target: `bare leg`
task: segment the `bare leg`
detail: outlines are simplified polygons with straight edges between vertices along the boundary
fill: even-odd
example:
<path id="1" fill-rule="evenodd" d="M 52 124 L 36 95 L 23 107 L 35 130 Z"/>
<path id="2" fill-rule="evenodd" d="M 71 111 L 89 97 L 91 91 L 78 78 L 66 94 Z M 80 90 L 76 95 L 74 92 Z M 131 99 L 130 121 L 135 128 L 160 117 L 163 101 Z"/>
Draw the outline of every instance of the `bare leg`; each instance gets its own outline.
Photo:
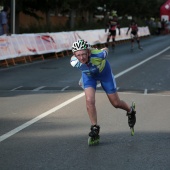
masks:
<path id="1" fill-rule="evenodd" d="M 108 34 L 106 46 L 108 49 L 109 45 L 109 41 L 111 36 L 109 35 Z"/>
<path id="2" fill-rule="evenodd" d="M 115 108 L 119 108 L 124 110 L 128 112 L 132 111 L 131 110 L 130 106 L 126 105 L 128 104 L 122 100 L 120 100 L 120 99 L 117 92 L 112 94 L 107 94 L 108 98 L 109 98 L 110 102 Z"/>
<path id="3" fill-rule="evenodd" d="M 95 89 L 91 88 L 93 87 L 88 87 L 90 88 L 85 89 L 86 103 L 87 111 L 92 125 L 97 125 L 97 113 L 95 103 Z"/>
<path id="4" fill-rule="evenodd" d="M 115 36 L 112 36 L 112 48 L 115 48 L 116 43 L 115 42 Z"/>

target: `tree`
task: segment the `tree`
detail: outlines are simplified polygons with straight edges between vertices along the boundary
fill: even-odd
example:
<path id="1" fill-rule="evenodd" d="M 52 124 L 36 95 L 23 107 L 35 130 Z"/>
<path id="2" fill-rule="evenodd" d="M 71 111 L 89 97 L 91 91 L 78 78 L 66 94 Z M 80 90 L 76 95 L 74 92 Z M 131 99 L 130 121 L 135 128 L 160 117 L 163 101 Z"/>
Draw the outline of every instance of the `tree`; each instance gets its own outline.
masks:
<path id="1" fill-rule="evenodd" d="M 19 26 L 18 19 L 19 14 L 22 10 L 22 12 L 35 18 L 40 21 L 42 18 L 36 14 L 37 11 L 40 11 L 46 15 L 46 24 L 49 29 L 50 29 L 50 23 L 49 14 L 51 10 L 56 10 L 60 13 L 66 14 L 65 13 L 69 14 L 69 24 L 68 28 L 74 29 L 75 25 L 76 25 L 75 20 L 75 18 L 84 18 L 86 22 L 87 20 L 87 25 L 91 22 L 96 11 L 98 12 L 100 12 L 95 9 L 100 6 L 105 10 L 101 11 L 100 11 L 105 17 L 107 12 L 111 12 L 113 10 L 117 11 L 118 15 L 118 16 L 122 16 L 129 15 L 133 17 L 141 18 L 152 17 L 159 17 L 159 12 L 160 6 L 167 0 L 112 0 L 91 0 L 89 1 L 79 0 L 29 0 L 16 0 L 16 26 Z M 10 4 L 10 0 L 1 0 L 0 3 L 1 5 L 6 4 Z"/>

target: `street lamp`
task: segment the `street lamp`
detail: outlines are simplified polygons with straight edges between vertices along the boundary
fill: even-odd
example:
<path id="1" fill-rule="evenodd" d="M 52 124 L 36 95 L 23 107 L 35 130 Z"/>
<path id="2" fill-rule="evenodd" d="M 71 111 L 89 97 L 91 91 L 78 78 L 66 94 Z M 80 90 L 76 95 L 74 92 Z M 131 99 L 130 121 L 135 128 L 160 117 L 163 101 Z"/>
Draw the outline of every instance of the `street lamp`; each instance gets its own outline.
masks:
<path id="1" fill-rule="evenodd" d="M 16 6 L 15 0 L 11 0 L 11 33 L 14 34 L 15 34 L 15 4 Z"/>

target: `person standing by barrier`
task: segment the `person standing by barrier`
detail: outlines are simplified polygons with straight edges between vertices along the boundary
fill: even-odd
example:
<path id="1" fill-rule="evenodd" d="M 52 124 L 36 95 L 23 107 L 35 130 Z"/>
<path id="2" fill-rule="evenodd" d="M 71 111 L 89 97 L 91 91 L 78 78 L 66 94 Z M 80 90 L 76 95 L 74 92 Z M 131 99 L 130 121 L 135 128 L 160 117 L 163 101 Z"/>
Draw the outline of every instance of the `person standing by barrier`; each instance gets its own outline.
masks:
<path id="1" fill-rule="evenodd" d="M 138 27 L 137 23 L 133 20 L 132 20 L 130 25 L 129 26 L 128 30 L 127 31 L 126 35 L 128 35 L 129 30 L 131 29 L 131 50 L 135 49 L 134 48 L 134 40 L 136 40 L 138 45 L 138 48 L 142 50 L 143 50 L 143 49 L 140 44 L 140 39 L 138 33 Z"/>
<path id="2" fill-rule="evenodd" d="M 115 108 L 119 108 L 125 110 L 127 113 L 129 126 L 133 130 L 132 133 L 134 133 L 134 129 L 133 128 L 136 122 L 136 115 L 135 106 L 133 102 L 131 107 L 125 102 L 122 100 L 120 100 L 117 90 L 115 79 L 111 68 L 109 63 L 106 59 L 106 58 L 108 54 L 108 48 L 103 48 L 102 50 L 96 49 L 90 49 L 89 47 L 89 43 L 86 42 L 88 41 L 80 40 L 75 41 L 72 46 L 72 51 L 74 56 L 71 57 L 70 64 L 74 67 L 79 69 L 82 73 L 82 81 L 86 99 L 86 106 L 87 110 L 91 123 L 91 130 L 89 134 L 89 138 L 88 145 L 95 144 L 96 141 L 99 142 L 99 136 L 100 126 L 98 125 L 97 116 L 97 112 L 95 104 L 95 95 L 97 83 L 97 81 L 100 81 L 101 85 L 103 88 L 110 102 Z"/>
<path id="3" fill-rule="evenodd" d="M 108 33 L 106 47 L 109 47 L 109 43 L 111 36 L 112 38 L 112 48 L 114 49 L 116 44 L 115 41 L 116 35 L 116 31 L 118 27 L 119 34 L 120 36 L 120 26 L 118 20 L 117 14 L 113 14 L 111 19 L 110 19 L 106 25 L 106 27 L 105 31 L 106 33 L 108 28 L 109 32 L 109 35 Z"/>
<path id="4" fill-rule="evenodd" d="M 7 6 L 6 5 L 0 13 L 0 36 L 5 34 L 8 35 L 9 33 L 8 17 L 8 16 L 10 12 L 10 8 Z"/>

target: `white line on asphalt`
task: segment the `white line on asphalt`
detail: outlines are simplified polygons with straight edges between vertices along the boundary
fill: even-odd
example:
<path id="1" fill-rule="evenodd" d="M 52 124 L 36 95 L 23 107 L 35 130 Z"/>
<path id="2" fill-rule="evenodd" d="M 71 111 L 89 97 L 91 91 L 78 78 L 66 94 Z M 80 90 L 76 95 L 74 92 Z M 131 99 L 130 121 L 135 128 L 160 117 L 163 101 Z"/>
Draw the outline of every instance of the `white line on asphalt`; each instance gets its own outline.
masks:
<path id="1" fill-rule="evenodd" d="M 55 107 L 51 109 L 46 112 L 43 113 L 31 120 L 12 130 L 1 136 L 0 137 L 0 142 L 1 142 L 15 134 L 29 126 L 45 117 L 62 108 L 67 105 L 84 96 L 85 95 L 84 92 L 76 96 Z M 161 54 L 169 49 L 170 49 L 170 46 L 160 52 L 150 57 L 135 65 L 123 71 L 116 75 L 115 74 L 115 78 L 117 78 L 128 72 L 137 67 L 154 58 Z"/>
<path id="2" fill-rule="evenodd" d="M 65 91 L 66 89 L 70 87 L 71 86 L 67 86 L 63 88 L 62 87 L 61 91 Z"/>
<path id="3" fill-rule="evenodd" d="M 147 96 L 159 96 L 170 97 L 170 94 L 156 93 L 158 94 L 152 93 L 147 93 Z M 128 92 L 120 92 L 118 93 L 125 94 L 129 94 L 127 95 L 131 94 L 135 95 L 133 94 L 138 95 L 144 95 L 142 93 L 138 93 Z M 102 90 L 102 92 L 103 92 L 103 91 Z"/>
<path id="4" fill-rule="evenodd" d="M 38 91 L 47 86 L 41 86 L 32 90 L 33 91 Z"/>
<path id="5" fill-rule="evenodd" d="M 170 49 L 170 46 L 168 47 L 156 54 L 151 56 L 152 57 L 150 57 L 146 59 L 131 67 L 121 72 L 114 76 L 116 78 L 120 77 L 121 76 L 134 69 L 148 61 L 156 57 L 161 54 Z M 102 86 L 100 85 L 102 84 L 98 84 L 98 87 Z"/>
<path id="6" fill-rule="evenodd" d="M 147 93 L 147 89 L 145 89 L 144 92 L 145 96 Z"/>
<path id="7" fill-rule="evenodd" d="M 123 71 L 116 75 L 115 74 L 115 78 L 117 78 L 126 73 L 141 65 L 150 60 L 156 57 L 161 54 L 170 49 L 170 46 L 168 47 L 156 54 L 151 56 L 152 57 L 150 57 L 146 59 L 131 67 Z"/>
<path id="8" fill-rule="evenodd" d="M 85 92 L 81 93 L 78 95 L 72 98 L 57 106 L 43 113 L 31 120 L 12 130 L 5 134 L 1 136 L 0 137 L 0 142 L 1 142 L 6 139 L 13 135 L 29 126 L 45 117 L 58 110 L 69 104 L 78 99 L 82 97 L 83 95 L 84 97 L 84 93 Z"/>
<path id="9" fill-rule="evenodd" d="M 9 91 L 14 91 L 24 86 L 19 86 L 15 88 Z"/>

